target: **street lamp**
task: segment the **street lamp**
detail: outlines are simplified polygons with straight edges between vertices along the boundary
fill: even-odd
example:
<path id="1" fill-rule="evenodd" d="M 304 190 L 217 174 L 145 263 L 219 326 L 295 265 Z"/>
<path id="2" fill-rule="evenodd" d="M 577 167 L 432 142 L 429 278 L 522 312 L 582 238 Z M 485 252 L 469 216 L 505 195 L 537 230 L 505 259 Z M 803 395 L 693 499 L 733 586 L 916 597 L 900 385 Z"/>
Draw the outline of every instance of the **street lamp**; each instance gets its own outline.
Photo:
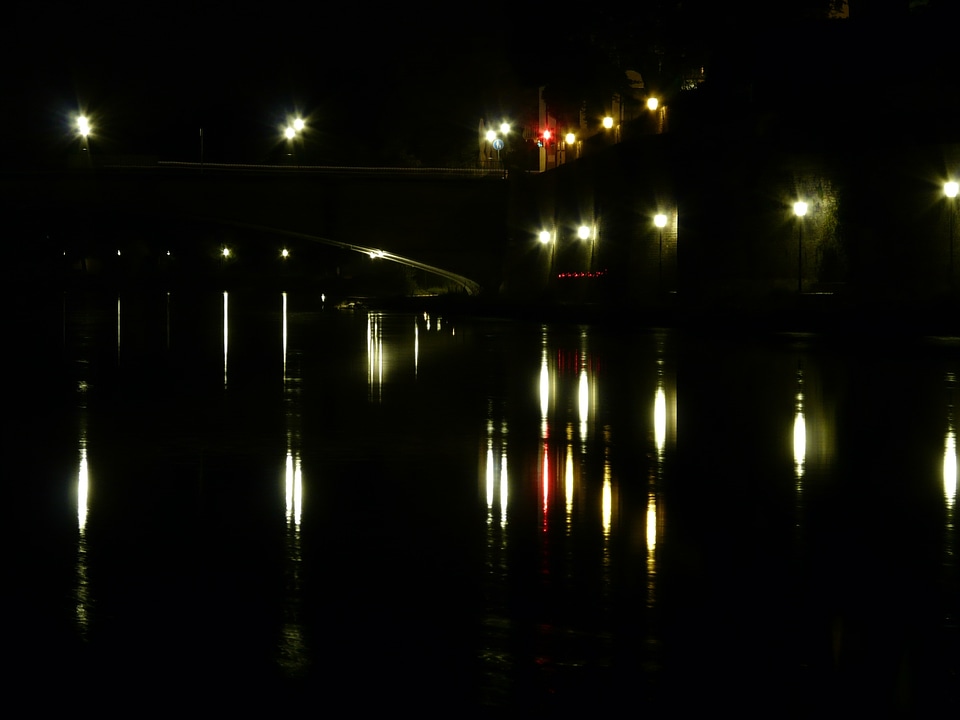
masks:
<path id="1" fill-rule="evenodd" d="M 663 229 L 666 225 L 667 219 L 666 215 L 662 213 L 659 213 L 654 216 L 654 223 L 659 231 L 659 287 L 661 291 L 663 287 L 662 272 L 662 261 L 663 239 Z"/>
<path id="2" fill-rule="evenodd" d="M 802 234 L 803 222 L 802 218 L 806 215 L 808 208 L 807 202 L 801 201 L 796 201 L 793 206 L 794 213 L 799 220 L 798 225 L 798 295 L 802 293 Z"/>
<path id="3" fill-rule="evenodd" d="M 944 194 L 951 202 L 948 208 L 949 224 L 949 239 L 950 243 L 949 250 L 949 268 L 950 280 L 951 286 L 954 282 L 954 215 L 956 214 L 955 203 L 960 187 L 956 181 L 949 181 L 944 184 Z"/>
<path id="4" fill-rule="evenodd" d="M 302 118 L 297 117 L 284 129 L 283 134 L 290 145 L 291 149 L 291 153 L 295 165 L 299 166 L 296 157 L 296 144 L 295 142 L 297 135 L 303 131 L 305 127 L 305 122 Z"/>

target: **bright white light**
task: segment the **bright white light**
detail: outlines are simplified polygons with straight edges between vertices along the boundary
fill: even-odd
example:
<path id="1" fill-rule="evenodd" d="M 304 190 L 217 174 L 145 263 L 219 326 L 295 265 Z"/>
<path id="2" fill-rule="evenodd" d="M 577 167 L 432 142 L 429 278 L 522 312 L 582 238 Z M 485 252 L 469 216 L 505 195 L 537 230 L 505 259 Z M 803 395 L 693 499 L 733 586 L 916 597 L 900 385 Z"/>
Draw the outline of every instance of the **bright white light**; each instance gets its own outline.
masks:
<path id="1" fill-rule="evenodd" d="M 584 225 L 578 228 L 578 237 L 583 240 L 590 239 L 591 231 L 589 227 Z"/>
<path id="2" fill-rule="evenodd" d="M 303 130 L 305 126 L 304 120 L 300 118 L 296 118 L 293 125 L 294 130 L 298 132 Z"/>
<path id="3" fill-rule="evenodd" d="M 92 129 L 87 118 L 85 116 L 81 116 L 77 118 L 77 123 L 78 131 L 81 136 L 86 137 L 90 134 Z"/>
<path id="4" fill-rule="evenodd" d="M 281 251 L 281 257 L 285 259 L 289 257 L 290 253 L 289 253 L 288 249 L 284 248 Z"/>
<path id="5" fill-rule="evenodd" d="M 576 141 L 576 137 L 574 133 L 571 132 L 566 134 L 565 139 L 566 143 L 571 144 L 572 144 Z"/>
<path id="6" fill-rule="evenodd" d="M 289 140 L 294 138 L 296 134 L 296 130 L 292 127 L 288 127 L 284 130 L 285 137 Z"/>
<path id="7" fill-rule="evenodd" d="M 948 504 L 952 506 L 956 497 L 958 474 L 956 436 L 951 429 L 946 435 L 943 469 L 944 493 Z"/>
<path id="8" fill-rule="evenodd" d="M 658 451 L 662 452 L 665 444 L 666 428 L 666 408 L 665 393 L 662 385 L 657 388 L 655 396 L 654 413 L 654 418 L 655 440 Z"/>
<path id="9" fill-rule="evenodd" d="M 957 181 L 949 181 L 944 184 L 944 191 L 945 195 L 949 198 L 953 198 L 957 197 L 960 186 Z"/>
<path id="10" fill-rule="evenodd" d="M 497 136 L 495 131 L 491 130 L 490 130 L 488 131 L 487 131 L 485 136 L 487 141 L 491 142 L 496 139 Z"/>
<path id="11" fill-rule="evenodd" d="M 222 256 L 225 258 L 229 257 L 231 253 L 230 249 L 226 247 L 225 246 L 222 250 Z"/>
<path id="12" fill-rule="evenodd" d="M 666 225 L 667 221 L 667 216 L 661 213 L 654 216 L 654 223 L 657 227 L 662 229 Z"/>
<path id="13" fill-rule="evenodd" d="M 542 230 L 539 234 L 539 241 L 543 244 L 548 244 L 550 241 L 551 243 L 552 235 L 550 232 L 546 230 Z"/>
<path id="14" fill-rule="evenodd" d="M 802 201 L 796 201 L 793 206 L 794 212 L 798 217 L 802 217 L 806 215 L 808 207 L 807 203 Z"/>
<path id="15" fill-rule="evenodd" d="M 650 97 L 647 101 L 647 107 L 650 111 L 654 111 L 658 109 L 659 102 L 658 98 L 654 97 Z"/>
<path id="16" fill-rule="evenodd" d="M 609 116 L 603 117 L 603 126 L 605 129 L 609 129 L 613 127 L 613 118 Z"/>
<path id="17" fill-rule="evenodd" d="M 505 135 L 509 133 L 511 128 L 510 129 L 510 124 L 506 122 L 502 122 L 500 126 L 500 131 Z"/>

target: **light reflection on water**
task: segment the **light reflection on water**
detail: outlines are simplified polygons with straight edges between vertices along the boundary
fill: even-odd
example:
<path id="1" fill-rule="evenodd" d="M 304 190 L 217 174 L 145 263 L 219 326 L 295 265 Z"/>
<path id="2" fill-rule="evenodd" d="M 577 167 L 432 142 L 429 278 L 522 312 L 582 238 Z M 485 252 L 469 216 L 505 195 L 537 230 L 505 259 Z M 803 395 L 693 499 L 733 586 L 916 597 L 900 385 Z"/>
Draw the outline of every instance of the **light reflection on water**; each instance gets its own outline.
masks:
<path id="1" fill-rule="evenodd" d="M 116 358 L 124 340 L 123 369 L 99 363 L 112 344 L 112 312 L 68 297 L 61 323 L 67 364 L 78 377 L 66 405 L 75 415 L 70 494 L 76 497 L 72 573 L 74 631 L 94 648 L 117 632 L 115 617 L 100 607 L 142 600 L 124 594 L 115 545 L 125 539 L 124 511 L 158 533 L 203 522 L 234 529 L 250 561 L 233 570 L 215 556 L 199 571 L 190 549 L 174 560 L 178 581 L 191 588 L 237 572 L 253 596 L 242 633 L 271 637 L 239 652 L 245 663 L 256 665 L 268 657 L 290 682 L 322 678 L 327 656 L 351 656 L 353 639 L 370 642 L 369 625 L 412 623 L 410 609 L 450 592 L 442 611 L 420 614 L 410 635 L 432 640 L 410 645 L 394 661 L 403 680 L 438 671 L 478 703 L 493 707 L 547 708 L 582 702 L 616 686 L 611 698 L 629 696 L 628 677 L 652 708 L 703 668 L 693 657 L 716 659 L 729 649 L 726 627 L 739 634 L 738 659 L 777 692 L 809 689 L 809 707 L 824 701 L 830 685 L 850 676 L 842 661 L 873 668 L 865 645 L 851 645 L 847 604 L 872 599 L 843 576 L 839 557 L 869 558 L 853 575 L 879 581 L 896 571 L 881 551 L 899 502 L 911 507 L 912 544 L 899 551 L 915 568 L 931 562 L 944 570 L 937 579 L 912 572 L 926 603 L 943 606 L 937 630 L 906 614 L 900 622 L 955 645 L 957 439 L 952 396 L 958 357 L 950 352 L 925 354 L 868 373 L 881 387 L 860 382 L 852 359 L 807 345 L 715 343 L 674 332 L 649 333 L 445 318 L 425 313 L 298 311 L 304 300 L 286 293 L 255 302 L 238 295 L 228 323 L 227 292 L 181 314 L 176 292 L 159 299 L 156 327 L 130 328 L 131 317 L 151 317 L 124 295 L 116 304 Z M 902 412 L 915 419 L 885 463 L 864 456 L 863 431 L 891 436 L 885 421 Z M 958 668 L 931 650 L 916 667 L 932 678 L 913 685 L 914 700 Z M 175 612 L 185 644 L 207 642 L 193 617 L 204 604 L 183 602 Z M 125 403 L 124 394 L 148 393 L 153 382 L 167 388 L 149 403 Z M 146 567 L 162 555 L 149 542 L 133 556 Z M 909 381 L 915 394 L 883 404 L 901 381 Z M 449 553 L 430 573 L 416 569 L 432 553 Z M 362 603 L 334 599 L 352 587 L 365 588 Z M 165 359 L 159 365 L 149 352 L 151 330 Z M 438 647 L 476 659 L 477 665 L 443 656 Z M 734 676 L 718 665 L 714 690 Z M 204 651 L 215 660 L 228 650 L 214 645 Z M 380 573 L 394 583 L 374 593 Z M 468 577 L 461 595 L 453 578 Z M 850 472 L 868 461 L 870 474 Z M 460 633 L 445 630 L 452 616 Z"/>

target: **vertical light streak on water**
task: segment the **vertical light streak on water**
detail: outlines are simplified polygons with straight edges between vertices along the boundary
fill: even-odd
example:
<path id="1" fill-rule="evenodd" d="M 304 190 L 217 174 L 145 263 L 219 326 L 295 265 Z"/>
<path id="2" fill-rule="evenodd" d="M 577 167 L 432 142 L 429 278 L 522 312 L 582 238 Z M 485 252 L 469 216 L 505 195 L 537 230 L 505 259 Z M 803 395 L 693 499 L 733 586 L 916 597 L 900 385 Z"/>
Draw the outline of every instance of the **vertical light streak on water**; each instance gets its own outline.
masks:
<path id="1" fill-rule="evenodd" d="M 506 527 L 507 521 L 507 513 L 509 490 L 507 452 L 507 443 L 505 438 L 506 432 L 505 423 L 502 430 L 500 465 L 500 483 L 499 487 L 500 513 L 500 521 L 502 529 Z"/>
<path id="2" fill-rule="evenodd" d="M 287 292 L 282 292 L 282 326 L 281 333 L 283 379 L 286 380 L 287 376 L 287 345 L 288 337 L 287 314 Z"/>
<path id="3" fill-rule="evenodd" d="M 292 377 L 287 361 L 289 340 L 288 323 L 288 296 L 284 291 L 281 295 L 281 341 L 283 397 L 286 425 L 286 452 L 284 466 L 284 485 L 286 528 L 285 596 L 282 625 L 277 647 L 277 663 L 291 677 L 301 676 L 309 665 L 310 659 L 301 615 L 302 597 L 302 563 L 301 523 L 303 503 L 303 481 L 300 451 L 301 446 L 299 382 L 295 369 Z"/>
<path id="4" fill-rule="evenodd" d="M 415 316 L 414 319 L 414 377 L 418 378 L 419 351 L 419 325 Z"/>
<path id="5" fill-rule="evenodd" d="M 367 319 L 368 324 L 367 335 L 368 379 L 368 399 L 372 402 L 375 398 L 378 403 L 382 402 L 382 388 L 384 367 L 381 316 L 370 312 Z"/>
<path id="6" fill-rule="evenodd" d="M 667 416 L 666 409 L 666 400 L 664 387 L 662 378 L 659 378 L 654 401 L 654 421 L 655 441 L 658 454 L 658 457 L 662 457 L 665 445 Z"/>
<path id="7" fill-rule="evenodd" d="M 795 396 L 795 410 L 793 428 L 793 445 L 795 480 L 796 505 L 795 528 L 799 534 L 802 524 L 802 518 L 804 510 L 803 495 L 803 479 L 805 472 L 807 441 L 807 430 L 804 404 L 805 400 L 802 369 L 798 369 L 796 377 L 797 381 L 797 388 Z M 802 539 L 798 537 L 798 548 L 802 543 Z"/>
<path id="8" fill-rule="evenodd" d="M 165 347 L 168 352 L 170 350 L 171 328 L 171 296 L 170 291 L 166 292 L 165 307 Z"/>
<path id="9" fill-rule="evenodd" d="M 565 469 L 565 498 L 566 520 L 566 533 L 568 537 L 572 534 L 573 511 L 574 486 L 573 452 L 572 445 L 569 441 L 566 446 Z"/>
<path id="10" fill-rule="evenodd" d="M 544 438 L 548 436 L 548 417 L 550 394 L 550 371 L 545 348 L 541 360 L 541 368 L 539 380 L 539 392 L 541 416 L 541 437 Z"/>
<path id="11" fill-rule="evenodd" d="M 587 373 L 585 366 L 580 372 L 578 397 L 579 403 L 580 433 L 581 442 L 586 443 L 587 439 L 588 421 L 590 407 L 590 394 L 589 381 Z"/>
<path id="12" fill-rule="evenodd" d="M 117 321 L 116 328 L 117 350 L 117 364 L 120 365 L 121 357 L 121 298 L 118 294 L 117 303 Z"/>
<path id="13" fill-rule="evenodd" d="M 224 388 L 227 388 L 228 380 L 228 345 L 229 341 L 228 322 L 228 292 L 224 291 L 223 294 L 223 378 Z"/>
<path id="14" fill-rule="evenodd" d="M 492 514 L 496 488 L 495 481 L 494 453 L 493 448 L 492 436 L 488 434 L 487 443 L 485 474 L 485 480 L 486 498 L 488 513 L 488 522 L 492 524 L 493 518 Z"/>
<path id="15" fill-rule="evenodd" d="M 542 443 L 541 464 L 541 495 L 542 529 L 545 534 L 548 529 L 550 495 L 551 473 L 548 442 L 544 439 Z"/>
<path id="16" fill-rule="evenodd" d="M 647 569 L 647 607 L 652 609 L 655 605 L 656 599 L 656 582 L 657 578 L 656 555 L 656 550 L 658 538 L 657 494 L 651 490 L 647 497 L 646 523 Z"/>
<path id="17" fill-rule="evenodd" d="M 943 462 L 943 483 L 945 500 L 948 513 L 948 522 L 951 522 L 949 517 L 954 511 L 956 500 L 958 473 L 957 453 L 956 434 L 951 422 L 946 434 L 944 444 L 945 448 Z"/>
<path id="18" fill-rule="evenodd" d="M 90 486 L 85 432 L 81 428 L 80 453 L 77 487 L 77 507 L 78 529 L 75 599 L 75 617 L 78 634 L 84 640 L 88 640 L 91 620 L 90 615 L 92 599 L 88 574 L 88 550 L 86 532 Z"/>
<path id="19" fill-rule="evenodd" d="M 603 533 L 602 568 L 602 588 L 603 596 L 609 599 L 612 594 L 613 585 L 612 578 L 612 555 L 611 551 L 612 525 L 614 510 L 614 501 L 612 485 L 612 472 L 609 454 L 610 446 L 607 442 L 604 448 L 603 473 L 603 481 L 601 499 L 601 514 Z M 605 439 L 609 442 L 609 435 Z"/>

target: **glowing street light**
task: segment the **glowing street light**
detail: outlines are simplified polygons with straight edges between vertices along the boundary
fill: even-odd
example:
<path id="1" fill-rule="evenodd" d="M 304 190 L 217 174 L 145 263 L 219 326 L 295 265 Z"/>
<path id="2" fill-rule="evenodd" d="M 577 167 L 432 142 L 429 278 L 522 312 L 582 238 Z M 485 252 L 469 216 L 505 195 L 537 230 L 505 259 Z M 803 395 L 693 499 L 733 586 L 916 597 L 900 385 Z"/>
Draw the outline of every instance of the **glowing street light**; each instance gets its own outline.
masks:
<path id="1" fill-rule="evenodd" d="M 553 237 L 551 232 L 547 230 L 541 230 L 539 234 L 539 239 L 540 243 L 545 245 L 551 242 Z"/>
<path id="2" fill-rule="evenodd" d="M 605 116 L 602 121 L 602 124 L 605 129 L 610 129 L 613 127 L 614 121 L 612 116 Z"/>
<path id="3" fill-rule="evenodd" d="M 80 135 L 84 138 L 88 137 L 91 133 L 91 127 L 89 121 L 85 116 L 82 115 L 77 118 L 77 128 Z"/>
<path id="4" fill-rule="evenodd" d="M 591 228 L 585 225 L 581 225 L 578 229 L 578 237 L 583 240 L 588 240 L 591 236 Z"/>
<path id="5" fill-rule="evenodd" d="M 656 111 L 659 105 L 659 101 L 657 97 L 648 97 L 646 104 L 648 110 L 652 111 Z"/>
<path id="6" fill-rule="evenodd" d="M 803 201 L 796 201 L 793 206 L 794 213 L 799 220 L 798 225 L 798 295 L 802 293 L 802 240 L 803 218 L 806 214 L 808 209 L 807 203 Z"/>
<path id="7" fill-rule="evenodd" d="M 662 213 L 659 213 L 654 216 L 654 223 L 659 231 L 659 285 L 661 292 L 663 287 L 662 272 L 662 261 L 663 239 L 663 229 L 666 225 L 667 219 L 666 215 Z"/>

